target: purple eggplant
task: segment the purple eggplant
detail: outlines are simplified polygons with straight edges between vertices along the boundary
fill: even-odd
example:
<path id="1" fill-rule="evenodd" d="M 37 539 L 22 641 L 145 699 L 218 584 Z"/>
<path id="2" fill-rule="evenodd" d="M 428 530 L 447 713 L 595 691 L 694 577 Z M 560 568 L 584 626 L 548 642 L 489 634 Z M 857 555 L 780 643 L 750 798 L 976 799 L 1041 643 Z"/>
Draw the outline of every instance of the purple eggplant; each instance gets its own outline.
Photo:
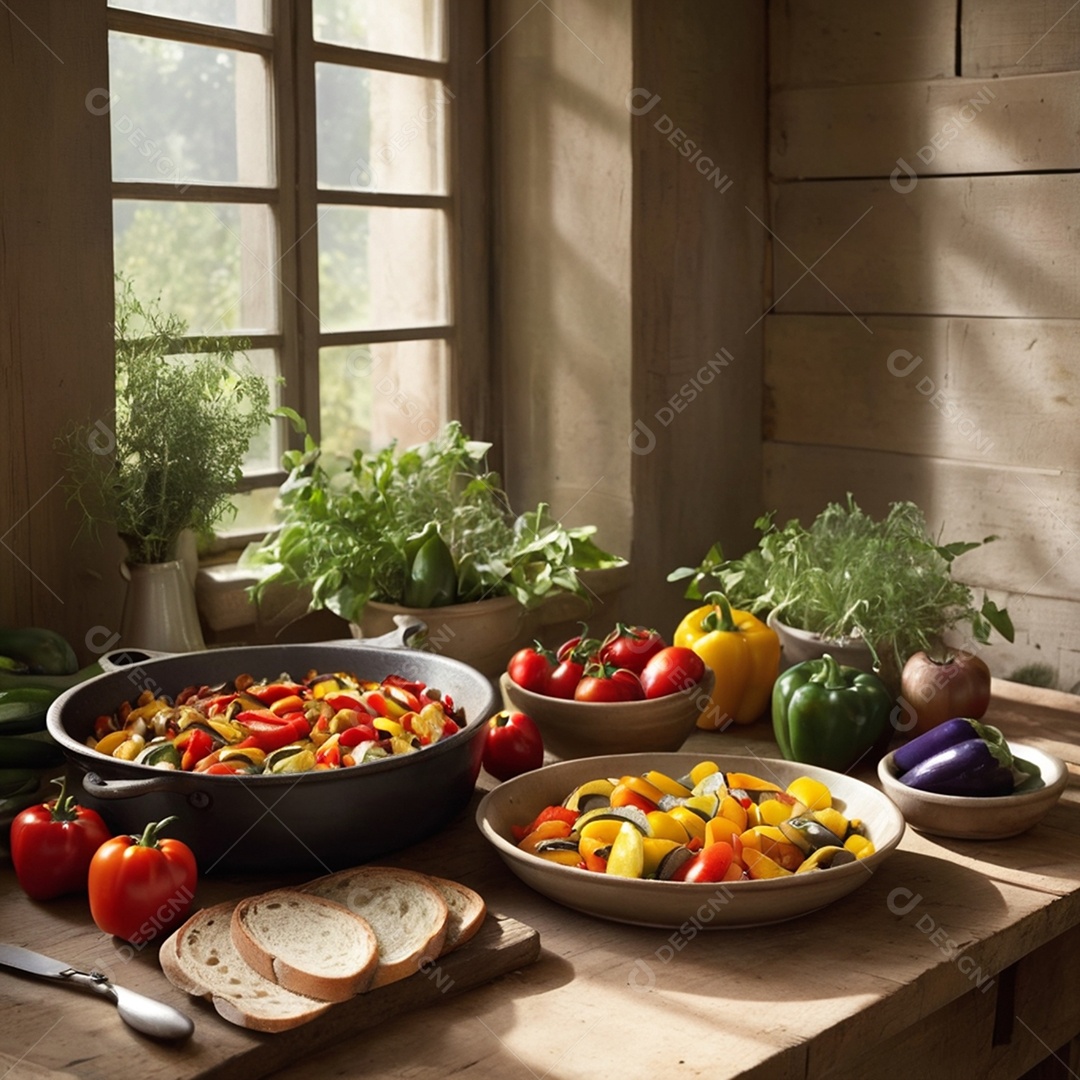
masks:
<path id="1" fill-rule="evenodd" d="M 896 771 L 900 775 L 912 769 L 920 762 L 956 744 L 978 737 L 992 744 L 1005 745 L 1005 738 L 998 729 L 971 719 L 955 718 L 942 723 L 898 748 L 894 753 L 893 758 Z"/>
<path id="2" fill-rule="evenodd" d="M 899 782 L 916 789 L 938 794 L 971 797 L 1011 795 L 1014 785 L 1011 754 L 1007 747 L 989 743 L 983 737 L 973 737 L 945 748 L 919 762 L 899 777 Z"/>

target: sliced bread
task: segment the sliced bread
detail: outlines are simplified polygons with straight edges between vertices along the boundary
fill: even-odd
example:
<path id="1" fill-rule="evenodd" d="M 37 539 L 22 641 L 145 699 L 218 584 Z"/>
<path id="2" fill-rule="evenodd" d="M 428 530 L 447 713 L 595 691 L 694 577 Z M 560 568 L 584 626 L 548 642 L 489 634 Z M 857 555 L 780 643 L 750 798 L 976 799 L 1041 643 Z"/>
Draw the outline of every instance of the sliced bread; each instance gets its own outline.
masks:
<path id="1" fill-rule="evenodd" d="M 171 983 L 188 994 L 209 999 L 223 1019 L 239 1026 L 263 1032 L 279 1032 L 306 1023 L 327 1011 L 331 1004 L 294 993 L 264 978 L 243 960 L 232 941 L 231 924 L 234 904 L 230 902 L 199 910 L 163 942 L 158 955 L 162 970 Z"/>
<path id="2" fill-rule="evenodd" d="M 409 976 L 440 955 L 445 941 L 449 914 L 447 905 L 438 891 L 424 875 L 401 869 L 378 866 L 362 866 L 319 878 L 301 887 L 303 891 L 341 904 L 370 923 L 378 944 L 378 966 L 370 988 L 376 988 Z"/>
<path id="3" fill-rule="evenodd" d="M 332 899 L 291 889 L 278 889 L 240 901 L 233 910 L 231 930 L 233 942 L 242 958 L 262 976 L 296 993 L 331 1002 L 343 1001 L 368 988 L 375 973 L 379 958 L 376 936 L 366 920 Z"/>
<path id="4" fill-rule="evenodd" d="M 468 941 L 478 932 L 484 921 L 486 914 L 486 906 L 482 897 L 472 889 L 456 881 L 428 875 L 428 879 L 441 895 L 448 908 L 449 914 L 446 937 L 443 947 L 442 956 Z"/>

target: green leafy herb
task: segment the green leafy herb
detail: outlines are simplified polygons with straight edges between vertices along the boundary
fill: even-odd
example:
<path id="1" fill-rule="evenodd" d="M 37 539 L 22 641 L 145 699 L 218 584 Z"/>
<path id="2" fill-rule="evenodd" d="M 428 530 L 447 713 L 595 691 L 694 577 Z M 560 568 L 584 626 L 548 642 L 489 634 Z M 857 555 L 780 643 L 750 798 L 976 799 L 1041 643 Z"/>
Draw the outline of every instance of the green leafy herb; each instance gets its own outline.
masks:
<path id="1" fill-rule="evenodd" d="M 546 504 L 515 518 L 497 475 L 485 467 L 489 444 L 469 440 L 457 422 L 450 422 L 434 440 L 400 452 L 395 445 L 372 454 L 357 450 L 350 461 L 326 460 L 315 442 L 307 435 L 304 450 L 287 453 L 283 461 L 290 474 L 279 493 L 281 525 L 261 543 L 247 548 L 240 563 L 260 576 L 251 592 L 256 601 L 271 584 L 289 584 L 312 589 L 311 609 L 326 608 L 350 621 L 357 621 L 369 600 L 403 604 L 407 596 L 428 594 L 445 602 L 466 602 L 510 594 L 529 607 L 553 592 L 566 591 L 584 595 L 578 571 L 622 565 L 625 561 L 600 549 L 592 539 L 593 526 L 566 529 L 552 517 Z M 414 572 L 417 555 L 432 540 L 432 526 L 450 552 L 457 575 L 456 588 L 419 588 Z"/>
<path id="2" fill-rule="evenodd" d="M 690 579 L 685 596 L 700 600 L 709 581 L 726 593 L 732 604 L 760 614 L 772 611 L 785 622 L 830 639 L 865 638 L 876 658 L 899 671 L 907 657 L 919 650 L 934 651 L 947 630 L 967 622 L 976 641 L 986 643 L 993 629 L 1012 642 L 1014 633 L 1009 613 L 984 596 L 981 606 L 976 609 L 971 589 L 951 576 L 954 559 L 996 538 L 942 545 L 929 535 L 923 512 L 912 502 L 895 502 L 882 521 L 863 513 L 849 493 L 846 505 L 830 503 L 806 529 L 797 519 L 777 528 L 770 513 L 755 523 L 762 535 L 757 547 L 736 560 L 725 560 L 720 544 L 714 544 L 698 567 L 681 568 L 668 575 L 671 581 Z"/>
<path id="3" fill-rule="evenodd" d="M 118 275 L 115 318 L 116 358 L 116 418 L 78 424 L 58 439 L 59 450 L 67 457 L 69 494 L 82 507 L 88 527 L 110 525 L 127 544 L 131 563 L 151 563 L 173 559 L 178 535 L 187 528 L 206 535 L 229 511 L 236 513 L 230 498 L 241 478 L 243 460 L 251 440 L 269 421 L 269 388 L 265 380 L 234 352 L 246 344 L 226 337 L 184 338 L 188 326 L 179 317 L 161 312 L 155 302 L 141 304 L 130 281 Z"/>

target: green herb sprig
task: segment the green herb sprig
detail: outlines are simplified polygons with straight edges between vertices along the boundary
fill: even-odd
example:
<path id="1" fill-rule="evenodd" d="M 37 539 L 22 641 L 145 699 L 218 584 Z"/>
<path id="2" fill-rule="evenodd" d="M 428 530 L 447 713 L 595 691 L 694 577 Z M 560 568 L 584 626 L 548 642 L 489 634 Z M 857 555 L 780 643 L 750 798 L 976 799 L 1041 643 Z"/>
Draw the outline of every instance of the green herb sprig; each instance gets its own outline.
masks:
<path id="1" fill-rule="evenodd" d="M 266 380 L 237 355 L 247 344 L 228 337 L 186 338 L 187 324 L 177 316 L 161 312 L 156 302 L 141 303 L 130 280 L 118 275 L 115 317 L 116 363 L 116 416 L 75 425 L 58 439 L 58 448 L 67 460 L 69 495 L 83 510 L 87 527 L 111 526 L 127 544 L 130 563 L 163 562 L 175 557 L 177 538 L 188 528 L 205 535 L 229 512 L 236 513 L 230 498 L 242 476 L 242 463 L 251 440 L 269 421 L 270 392 Z"/>
<path id="2" fill-rule="evenodd" d="M 986 644 L 993 629 L 1011 642 L 1015 634 L 1009 614 L 986 596 L 977 608 L 970 587 L 951 577 L 954 559 L 998 538 L 990 536 L 976 542 L 963 541 L 943 544 L 930 536 L 923 513 L 912 501 L 895 502 L 881 521 L 864 513 L 849 493 L 846 504 L 830 503 L 806 529 L 796 518 L 779 528 L 769 513 L 754 524 L 762 534 L 758 546 L 736 560 L 725 560 L 720 544 L 713 545 L 699 566 L 678 568 L 668 576 L 669 582 L 690 579 L 685 596 L 701 600 L 704 587 L 720 587 L 734 605 L 762 614 L 772 611 L 785 622 L 831 640 L 862 637 L 877 660 L 899 671 L 907 657 L 918 650 L 940 651 L 944 633 L 961 624 L 970 624 L 973 640 Z"/>
<path id="3" fill-rule="evenodd" d="M 350 461 L 326 459 L 309 434 L 303 450 L 286 453 L 283 463 L 290 473 L 279 494 L 281 526 L 244 552 L 240 564 L 260 577 L 250 594 L 257 602 L 269 586 L 283 584 L 311 588 L 311 609 L 326 608 L 348 621 L 358 621 L 368 600 L 403 604 L 409 570 L 407 543 L 433 521 L 451 553 L 457 573 L 456 603 L 510 595 L 529 608 L 551 593 L 563 591 L 584 595 L 578 571 L 623 565 L 624 560 L 600 549 L 592 539 L 595 527 L 565 528 L 551 516 L 548 505 L 515 517 L 497 475 L 485 466 L 490 444 L 470 440 L 454 420 L 433 439 L 405 451 L 393 446 L 373 453 L 357 450 Z"/>

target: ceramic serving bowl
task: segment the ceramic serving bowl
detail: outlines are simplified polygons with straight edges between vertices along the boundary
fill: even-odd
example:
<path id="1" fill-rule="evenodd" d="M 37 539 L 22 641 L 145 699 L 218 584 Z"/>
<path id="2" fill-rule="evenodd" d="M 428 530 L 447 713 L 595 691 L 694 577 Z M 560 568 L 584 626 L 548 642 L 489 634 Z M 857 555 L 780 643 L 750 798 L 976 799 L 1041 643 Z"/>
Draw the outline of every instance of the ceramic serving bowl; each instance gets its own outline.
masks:
<path id="1" fill-rule="evenodd" d="M 715 677 L 711 669 L 707 667 L 702 681 L 690 690 L 648 700 L 612 703 L 584 702 L 548 697 L 527 690 L 517 685 L 505 671 L 499 680 L 505 708 L 529 715 L 540 729 L 546 750 L 561 759 L 580 758 L 603 754 L 677 750 L 696 726 L 698 717 L 709 705 Z"/>
<path id="2" fill-rule="evenodd" d="M 1061 760 L 1033 746 L 1010 741 L 1008 745 L 1014 756 L 1034 763 L 1041 771 L 1041 784 L 1020 794 L 986 797 L 966 797 L 938 794 L 917 790 L 900 783 L 894 763 L 894 753 L 890 753 L 879 761 L 878 774 L 884 791 L 900 810 L 911 827 L 923 833 L 950 838 L 992 840 L 1009 838 L 1028 830 L 1044 817 L 1059 799 L 1067 784 L 1069 771 Z"/>
<path id="3" fill-rule="evenodd" d="M 848 816 L 862 820 L 876 853 L 856 862 L 784 878 L 715 884 L 621 878 L 558 864 L 520 850 L 513 839 L 512 826 L 526 824 L 548 805 L 559 804 L 575 787 L 592 779 L 644 773 L 654 768 L 676 778 L 685 775 L 706 755 L 682 752 L 615 755 L 560 762 L 504 782 L 483 797 L 476 814 L 480 830 L 514 874 L 533 889 L 561 904 L 593 916 L 636 925 L 671 928 L 683 926 L 692 919 L 701 928 L 726 928 L 769 924 L 795 918 L 830 904 L 868 882 L 900 841 L 906 825 L 896 805 L 873 787 L 850 776 L 807 765 L 757 757 L 715 756 L 721 770 L 749 772 L 784 786 L 805 775 L 828 785 L 835 806 Z"/>

